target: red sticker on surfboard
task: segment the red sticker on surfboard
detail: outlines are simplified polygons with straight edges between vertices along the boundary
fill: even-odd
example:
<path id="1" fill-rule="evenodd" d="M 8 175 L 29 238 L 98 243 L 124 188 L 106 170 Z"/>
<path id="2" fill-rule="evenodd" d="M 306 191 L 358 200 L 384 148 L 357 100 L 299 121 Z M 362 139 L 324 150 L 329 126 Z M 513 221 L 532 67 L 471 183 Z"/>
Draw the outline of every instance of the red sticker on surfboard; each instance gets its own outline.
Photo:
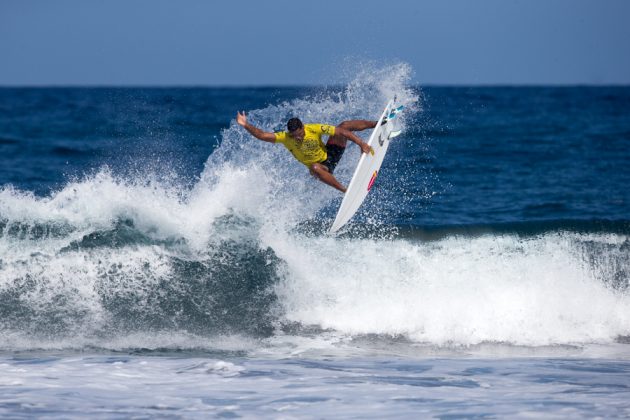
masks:
<path id="1" fill-rule="evenodd" d="M 379 172 L 375 170 L 371 178 L 367 187 L 368 192 L 369 191 L 373 185 L 377 176 L 378 173 Z"/>

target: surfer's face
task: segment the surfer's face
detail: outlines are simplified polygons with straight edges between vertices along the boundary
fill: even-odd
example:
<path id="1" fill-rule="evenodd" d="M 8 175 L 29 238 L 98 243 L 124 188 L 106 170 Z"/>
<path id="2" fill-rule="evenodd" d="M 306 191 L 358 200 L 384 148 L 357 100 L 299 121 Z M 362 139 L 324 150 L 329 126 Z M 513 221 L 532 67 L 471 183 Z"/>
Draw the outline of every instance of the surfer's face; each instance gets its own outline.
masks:
<path id="1" fill-rule="evenodd" d="M 297 140 L 303 140 L 304 138 L 305 132 L 303 127 L 302 127 L 290 132 L 289 131 L 290 136 Z"/>

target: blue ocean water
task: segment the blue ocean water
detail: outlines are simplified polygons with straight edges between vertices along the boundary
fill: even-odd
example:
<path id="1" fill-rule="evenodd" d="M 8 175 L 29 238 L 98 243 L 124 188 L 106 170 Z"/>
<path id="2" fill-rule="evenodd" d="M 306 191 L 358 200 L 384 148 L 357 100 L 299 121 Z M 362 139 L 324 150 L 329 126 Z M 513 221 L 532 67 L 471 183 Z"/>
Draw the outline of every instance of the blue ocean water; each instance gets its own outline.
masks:
<path id="1" fill-rule="evenodd" d="M 532 417 L 622 417 L 630 415 L 630 94 L 628 87 L 423 87 L 410 84 L 409 67 L 400 65 L 366 71 L 345 85 L 325 87 L 207 88 L 0 88 L 0 412 L 1 416 L 103 417 L 160 416 L 169 417 Z M 393 95 L 406 105 L 403 134 L 393 142 L 377 181 L 361 211 L 339 235 L 326 234 L 342 195 L 312 178 L 282 147 L 256 141 L 234 122 L 236 110 L 246 110 L 251 121 L 268 130 L 281 129 L 289 117 L 298 115 L 306 122 L 338 123 L 349 118 L 376 118 Z M 346 184 L 360 154 L 351 144 L 335 173 Z"/>

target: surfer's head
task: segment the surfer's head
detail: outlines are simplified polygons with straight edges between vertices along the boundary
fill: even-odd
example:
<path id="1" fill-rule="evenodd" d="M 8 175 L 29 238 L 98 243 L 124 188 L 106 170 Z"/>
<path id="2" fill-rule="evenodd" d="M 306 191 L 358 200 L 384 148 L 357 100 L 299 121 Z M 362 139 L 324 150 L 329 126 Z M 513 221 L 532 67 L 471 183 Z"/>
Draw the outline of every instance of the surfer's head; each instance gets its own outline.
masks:
<path id="1" fill-rule="evenodd" d="M 296 139 L 303 139 L 305 134 L 304 129 L 303 122 L 298 118 L 291 118 L 287 123 L 287 128 L 290 136 Z"/>

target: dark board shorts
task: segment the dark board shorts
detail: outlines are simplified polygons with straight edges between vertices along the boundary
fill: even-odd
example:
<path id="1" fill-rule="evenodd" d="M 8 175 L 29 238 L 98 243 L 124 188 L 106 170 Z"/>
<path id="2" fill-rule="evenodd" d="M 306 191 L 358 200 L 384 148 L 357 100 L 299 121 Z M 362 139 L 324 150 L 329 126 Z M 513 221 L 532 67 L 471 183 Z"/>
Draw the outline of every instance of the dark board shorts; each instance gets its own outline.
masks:
<path id="1" fill-rule="evenodd" d="M 342 156 L 345 150 L 345 147 L 341 147 L 337 145 L 333 144 L 326 144 L 327 155 L 327 159 L 320 163 L 327 167 L 330 173 L 333 173 L 335 168 Z"/>

